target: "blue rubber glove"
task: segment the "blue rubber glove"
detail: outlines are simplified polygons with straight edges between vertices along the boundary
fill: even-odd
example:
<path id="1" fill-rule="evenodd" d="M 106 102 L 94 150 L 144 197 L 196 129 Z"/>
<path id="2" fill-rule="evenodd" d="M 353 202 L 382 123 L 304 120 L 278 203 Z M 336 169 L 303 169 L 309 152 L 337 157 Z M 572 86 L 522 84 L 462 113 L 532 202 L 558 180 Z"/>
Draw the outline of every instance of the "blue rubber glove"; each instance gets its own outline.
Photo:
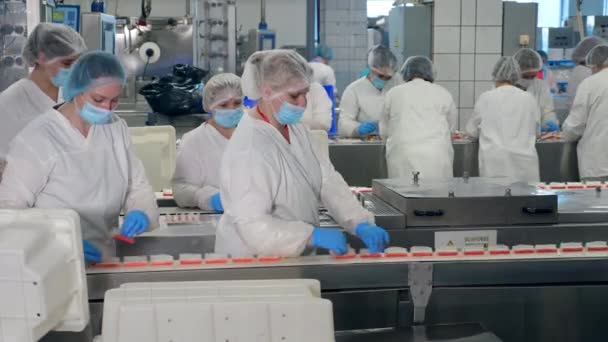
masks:
<path id="1" fill-rule="evenodd" d="M 220 193 L 215 193 L 210 199 L 210 205 L 213 210 L 214 210 L 218 213 L 222 213 L 225 211 L 224 210 L 221 199 Z"/>
<path id="2" fill-rule="evenodd" d="M 368 249 L 370 253 L 374 254 L 378 253 L 382 253 L 388 244 L 390 239 L 388 233 L 383 229 L 373 224 L 363 222 L 356 227 L 355 230 L 356 235 L 362 240 Z"/>
<path id="3" fill-rule="evenodd" d="M 377 131 L 379 126 L 375 123 L 371 121 L 365 121 L 358 126 L 358 131 L 361 136 L 364 136 L 369 135 Z"/>
<path id="4" fill-rule="evenodd" d="M 318 247 L 322 248 L 327 249 L 336 254 L 341 255 L 345 254 L 348 251 L 346 238 L 343 232 L 337 229 L 315 228 L 312 234 L 311 245 L 314 247 Z"/>
<path id="5" fill-rule="evenodd" d="M 126 236 L 124 237 L 132 238 L 144 232 L 148 229 L 149 225 L 149 220 L 147 216 L 143 211 L 139 210 L 133 210 L 127 213 L 122 226 L 120 230 L 121 235 Z"/>
<path id="6" fill-rule="evenodd" d="M 83 240 L 83 248 L 85 261 L 88 261 L 97 263 L 102 261 L 102 253 L 94 246 L 89 242 L 87 240 Z"/>
<path id="7" fill-rule="evenodd" d="M 559 126 L 556 122 L 552 121 L 547 121 L 541 128 L 541 133 L 548 133 L 555 132 L 559 131 Z"/>

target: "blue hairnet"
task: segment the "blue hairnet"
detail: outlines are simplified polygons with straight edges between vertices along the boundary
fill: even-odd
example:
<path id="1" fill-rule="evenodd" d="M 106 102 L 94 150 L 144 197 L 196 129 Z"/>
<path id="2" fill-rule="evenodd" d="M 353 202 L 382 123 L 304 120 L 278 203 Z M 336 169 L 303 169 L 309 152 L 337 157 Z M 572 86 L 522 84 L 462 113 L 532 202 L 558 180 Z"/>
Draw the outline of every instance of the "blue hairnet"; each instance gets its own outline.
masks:
<path id="1" fill-rule="evenodd" d="M 318 56 L 328 60 L 332 60 L 334 57 L 334 49 L 325 45 L 318 45 L 316 49 L 316 56 Z"/>
<path id="2" fill-rule="evenodd" d="M 407 59 L 404 63 L 400 71 L 404 81 L 408 82 L 415 78 L 420 78 L 430 82 L 434 82 L 435 75 L 433 63 L 430 59 L 424 56 L 414 56 Z"/>
<path id="3" fill-rule="evenodd" d="M 543 59 L 548 60 L 548 55 L 545 51 L 541 50 L 537 50 L 537 52 L 541 57 Z"/>
<path id="4" fill-rule="evenodd" d="M 521 76 L 521 71 L 518 62 L 512 57 L 501 57 L 495 66 L 492 73 L 493 80 L 499 82 L 509 82 L 512 84 L 516 84 L 520 80 Z"/>
<path id="5" fill-rule="evenodd" d="M 72 101 L 74 97 L 91 89 L 112 82 L 119 82 L 123 85 L 126 81 L 126 74 L 124 69 L 117 58 L 113 55 L 105 52 L 96 51 L 85 54 L 80 57 L 72 67 L 69 78 L 63 90 L 63 97 L 68 102 Z"/>

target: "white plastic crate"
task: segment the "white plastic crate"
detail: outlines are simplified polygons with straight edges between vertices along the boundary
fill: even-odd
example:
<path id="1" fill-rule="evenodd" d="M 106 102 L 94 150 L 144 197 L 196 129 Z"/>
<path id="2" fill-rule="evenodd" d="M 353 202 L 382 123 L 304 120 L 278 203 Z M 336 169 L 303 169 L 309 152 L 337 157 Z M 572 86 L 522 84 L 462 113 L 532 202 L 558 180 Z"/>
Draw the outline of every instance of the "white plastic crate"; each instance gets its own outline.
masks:
<path id="1" fill-rule="evenodd" d="M 76 212 L 69 210 L 50 210 L 30 209 L 28 210 L 0 210 L 0 341 L 22 342 L 37 341 L 51 330 L 66 331 L 82 331 L 88 323 L 89 317 L 86 283 L 79 218 Z"/>
<path id="2" fill-rule="evenodd" d="M 139 340 L 148 342 L 175 341 L 223 342 L 250 341 L 271 342 L 278 341 L 302 342 L 309 341 L 334 342 L 334 336 L 332 308 L 331 302 L 314 296 L 309 289 L 310 283 L 295 281 L 278 281 L 250 281 L 173 283 L 137 284 L 125 284 L 121 288 L 108 291 L 105 296 L 102 335 L 103 342 L 123 342 Z"/>
<path id="3" fill-rule="evenodd" d="M 174 126 L 148 126 L 144 127 L 130 127 L 129 130 L 135 153 L 143 163 L 149 181 L 155 191 L 160 191 L 171 187 L 171 178 L 175 169 L 176 159 L 176 134 Z"/>

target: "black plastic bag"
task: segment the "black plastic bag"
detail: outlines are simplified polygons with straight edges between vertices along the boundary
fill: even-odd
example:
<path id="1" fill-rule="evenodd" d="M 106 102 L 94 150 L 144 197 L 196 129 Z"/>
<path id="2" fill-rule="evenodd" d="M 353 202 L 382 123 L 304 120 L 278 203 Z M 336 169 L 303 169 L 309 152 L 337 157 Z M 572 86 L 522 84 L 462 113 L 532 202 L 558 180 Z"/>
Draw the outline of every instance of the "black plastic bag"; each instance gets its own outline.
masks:
<path id="1" fill-rule="evenodd" d="M 178 64 L 173 67 L 173 71 L 171 75 L 164 76 L 152 83 L 145 86 L 140 89 L 139 94 L 143 95 L 154 112 L 173 116 L 191 114 L 203 113 L 202 102 L 202 81 L 206 74 L 204 70 L 188 65 Z"/>

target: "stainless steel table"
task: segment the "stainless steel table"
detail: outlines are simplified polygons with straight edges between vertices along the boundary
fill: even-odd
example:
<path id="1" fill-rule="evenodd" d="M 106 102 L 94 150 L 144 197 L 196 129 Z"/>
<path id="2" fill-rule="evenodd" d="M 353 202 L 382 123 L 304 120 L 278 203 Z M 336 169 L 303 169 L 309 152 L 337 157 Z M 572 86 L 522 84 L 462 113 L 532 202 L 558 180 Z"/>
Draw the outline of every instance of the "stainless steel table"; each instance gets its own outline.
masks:
<path id="1" fill-rule="evenodd" d="M 388 177 L 385 155 L 385 147 L 383 142 L 366 142 L 358 141 L 354 142 L 341 140 L 341 142 L 332 142 L 329 146 L 330 159 L 338 172 L 340 172 L 350 186 L 371 186 L 372 179 L 384 179 Z M 579 181 L 576 146 L 577 142 L 553 141 L 538 142 L 536 146 L 539 156 L 539 160 L 541 180 L 545 182 Z M 479 176 L 478 157 L 478 142 L 454 141 L 454 177 L 462 177 L 467 171 L 470 177 Z"/>

